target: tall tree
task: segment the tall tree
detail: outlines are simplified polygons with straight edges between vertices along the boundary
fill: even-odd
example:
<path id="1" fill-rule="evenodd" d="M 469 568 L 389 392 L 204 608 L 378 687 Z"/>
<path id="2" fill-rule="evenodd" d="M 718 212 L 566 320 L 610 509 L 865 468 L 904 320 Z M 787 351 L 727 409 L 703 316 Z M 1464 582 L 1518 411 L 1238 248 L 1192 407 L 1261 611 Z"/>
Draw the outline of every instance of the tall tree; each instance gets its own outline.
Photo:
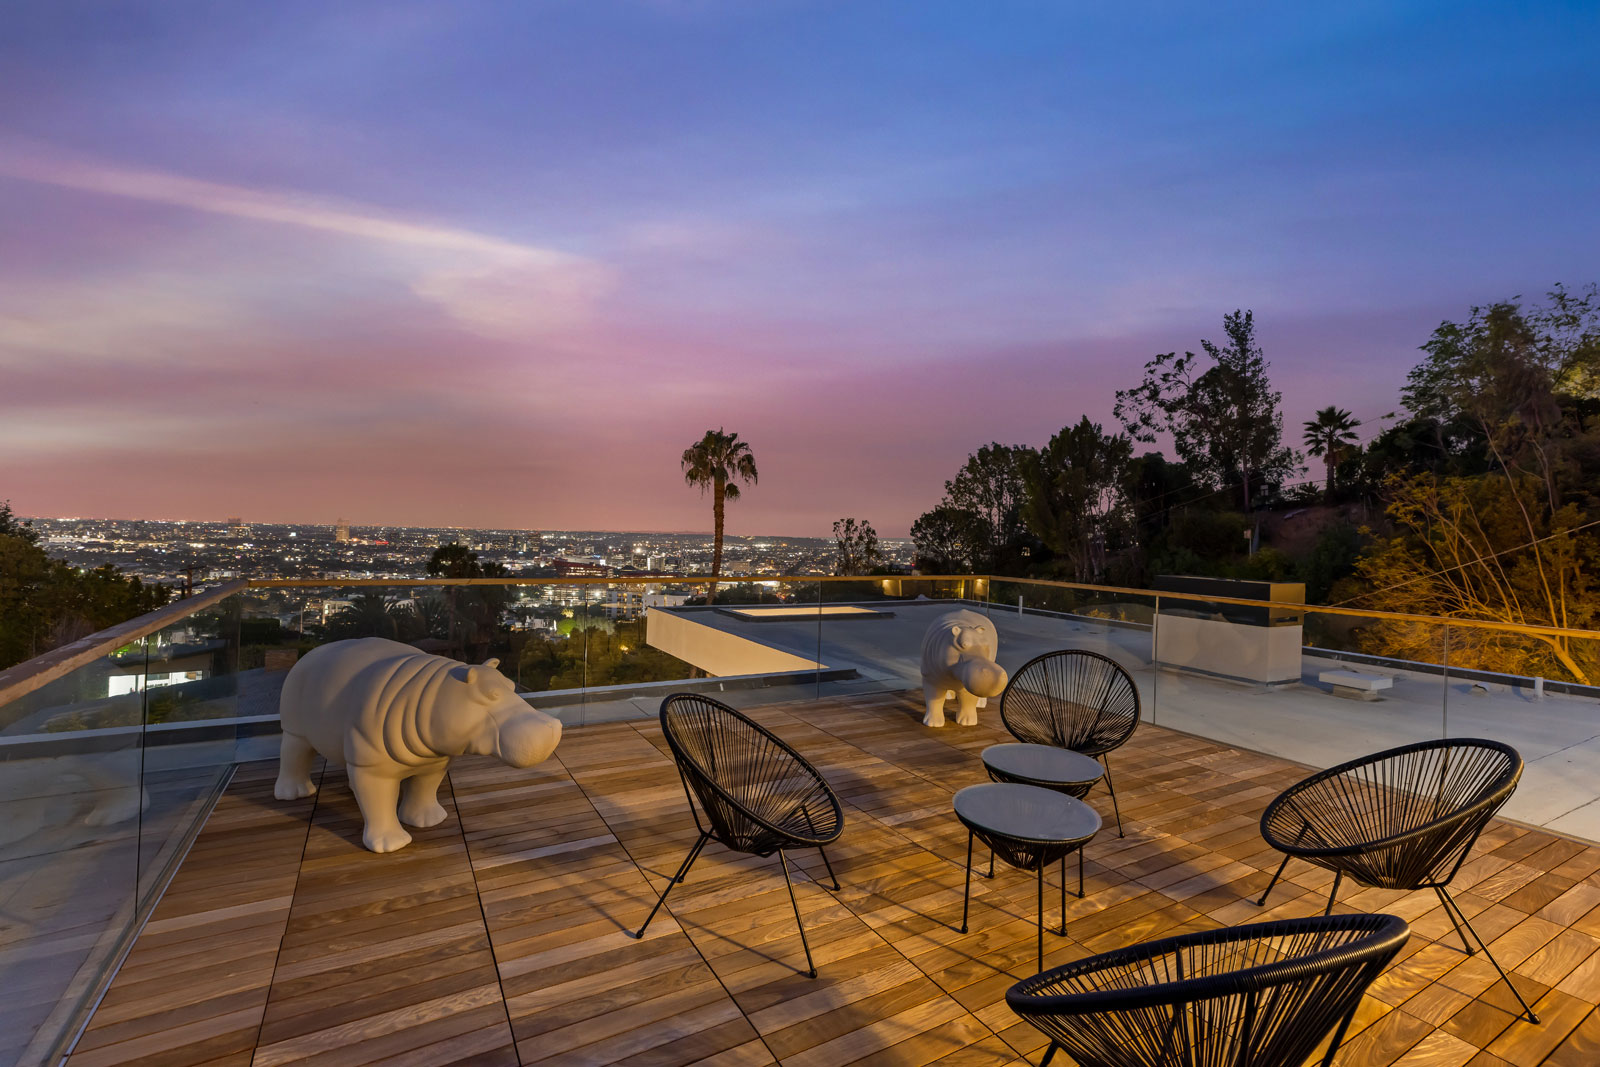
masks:
<path id="1" fill-rule="evenodd" d="M 876 533 L 870 522 L 848 517 L 832 523 L 837 549 L 836 573 L 842 575 L 855 575 L 868 574 L 882 559 Z"/>
<path id="2" fill-rule="evenodd" d="M 976 513 L 947 504 L 939 505 L 918 517 L 913 523 L 910 531 L 914 545 L 917 564 L 924 573 L 949 574 L 963 574 L 978 570 L 974 563 L 975 554 L 985 551 L 983 521 Z"/>
<path id="3" fill-rule="evenodd" d="M 503 585 L 461 586 L 450 585 L 444 588 L 447 627 L 445 637 L 450 643 L 452 655 L 458 650 L 470 658 L 486 656 L 487 650 L 499 631 L 501 619 L 511 601 L 510 587 Z M 481 563 L 476 553 L 458 542 L 438 546 L 426 566 L 429 576 L 458 579 L 507 577 L 508 573 L 504 566 L 495 562 Z"/>
<path id="4" fill-rule="evenodd" d="M 7 508 L 0 515 L 0 670 L 71 641 L 154 610 L 169 600 L 172 592 L 162 585 L 148 585 L 110 565 L 84 571 L 49 556 L 36 542 L 35 530 L 13 521 Z"/>
<path id="5" fill-rule="evenodd" d="M 713 578 L 720 576 L 723 548 L 725 503 L 740 498 L 740 482 L 755 484 L 758 479 L 757 469 L 749 444 L 739 439 L 738 433 L 727 433 L 720 429 L 714 431 L 708 430 L 702 439 L 683 451 L 681 465 L 687 484 L 699 487 L 703 493 L 709 490 L 713 495 L 714 533 Z"/>
<path id="6" fill-rule="evenodd" d="M 974 564 L 992 572 L 1000 570 L 1009 549 L 1018 543 L 1025 531 L 1021 510 L 1026 493 L 1023 481 L 1023 470 L 1033 450 L 1025 446 L 1007 446 L 996 442 L 980 448 L 968 458 L 954 479 L 946 482 L 944 504 L 973 513 L 981 520 L 986 559 L 974 560 Z"/>
<path id="7" fill-rule="evenodd" d="M 431 576 L 458 579 L 474 578 L 483 576 L 483 571 L 476 553 L 466 546 L 453 542 L 437 547 L 426 565 L 427 574 Z"/>
<path id="8" fill-rule="evenodd" d="M 1547 304 L 1526 309 L 1514 299 L 1472 309 L 1465 322 L 1443 321 L 1423 348 L 1428 357 L 1410 372 L 1401 397 L 1414 415 L 1444 423 L 1463 421 L 1477 430 L 1494 466 L 1509 480 L 1521 474 L 1532 474 L 1542 482 L 1550 509 L 1559 508 L 1565 484 L 1574 480 L 1570 459 L 1572 438 L 1582 435 L 1582 420 L 1573 401 L 1591 400 L 1600 393 L 1600 294 L 1593 286 L 1576 295 L 1558 287 L 1549 294 Z"/>
<path id="9" fill-rule="evenodd" d="M 1118 535 L 1132 526 L 1127 492 L 1132 446 L 1128 438 L 1119 434 L 1108 435 L 1085 415 L 1077 424 L 1061 429 L 1039 452 L 1030 454 L 1024 469 L 1026 498 L 1021 510 L 1025 523 L 1056 556 L 1067 560 L 1076 581 L 1087 582 L 1099 576 Z"/>
<path id="10" fill-rule="evenodd" d="M 1211 364 L 1201 371 L 1202 359 L 1193 352 L 1160 354 L 1144 366 L 1144 379 L 1135 387 L 1117 392 L 1115 413 L 1135 440 L 1153 444 L 1161 433 L 1170 434 L 1178 457 L 1220 488 L 1238 487 L 1245 512 L 1250 511 L 1256 489 L 1279 484 L 1299 468 L 1299 456 L 1282 443 L 1281 393 L 1271 389 L 1264 353 L 1255 340 L 1252 311 L 1237 310 L 1223 318 L 1228 344 L 1222 347 L 1204 339 L 1201 344 Z"/>
<path id="11" fill-rule="evenodd" d="M 1331 502 L 1335 484 L 1336 469 L 1342 454 L 1358 441 L 1354 430 L 1362 424 L 1348 411 L 1332 405 L 1316 411 L 1314 419 L 1304 422 L 1304 443 L 1309 456 L 1324 458 L 1326 467 L 1326 497 Z"/>
<path id="12" fill-rule="evenodd" d="M 352 596 L 346 605 L 329 617 L 327 629 L 329 639 L 340 639 L 360 637 L 377 637 L 396 639 L 400 633 L 400 618 L 395 608 L 380 592 L 364 592 Z"/>
<path id="13" fill-rule="evenodd" d="M 9 500 L 0 501 L 0 535 L 16 537 L 30 544 L 37 544 L 39 540 L 38 532 L 28 523 L 17 519 L 14 514 Z"/>

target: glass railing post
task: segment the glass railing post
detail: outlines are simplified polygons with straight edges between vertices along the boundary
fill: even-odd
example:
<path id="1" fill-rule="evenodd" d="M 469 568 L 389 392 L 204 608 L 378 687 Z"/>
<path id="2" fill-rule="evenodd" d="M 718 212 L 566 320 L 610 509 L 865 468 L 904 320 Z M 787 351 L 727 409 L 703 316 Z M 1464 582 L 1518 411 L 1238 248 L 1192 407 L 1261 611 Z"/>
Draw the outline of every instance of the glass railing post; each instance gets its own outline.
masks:
<path id="1" fill-rule="evenodd" d="M 1449 702 L 1450 680 L 1450 627 L 1445 625 L 1443 635 L 1443 649 L 1441 660 L 1443 679 L 1441 707 L 1441 738 L 1449 736 Z"/>
<path id="2" fill-rule="evenodd" d="M 1151 632 L 1151 697 L 1149 713 L 1149 721 L 1154 725 L 1157 721 L 1157 709 L 1159 705 L 1161 685 L 1161 675 L 1159 643 L 1161 611 L 1160 595 L 1155 595 Z"/>
<path id="3" fill-rule="evenodd" d="M 824 590 L 827 583 L 819 579 L 816 583 L 817 592 L 816 597 L 816 638 L 814 662 L 814 694 L 818 699 L 821 695 L 820 691 L 822 668 L 822 634 Z"/>
<path id="4" fill-rule="evenodd" d="M 580 585 L 581 608 L 577 618 L 582 637 L 582 662 L 580 702 L 583 709 L 582 721 L 588 723 L 589 715 L 590 667 L 589 662 L 590 618 L 590 594 L 591 588 L 588 584 Z"/>

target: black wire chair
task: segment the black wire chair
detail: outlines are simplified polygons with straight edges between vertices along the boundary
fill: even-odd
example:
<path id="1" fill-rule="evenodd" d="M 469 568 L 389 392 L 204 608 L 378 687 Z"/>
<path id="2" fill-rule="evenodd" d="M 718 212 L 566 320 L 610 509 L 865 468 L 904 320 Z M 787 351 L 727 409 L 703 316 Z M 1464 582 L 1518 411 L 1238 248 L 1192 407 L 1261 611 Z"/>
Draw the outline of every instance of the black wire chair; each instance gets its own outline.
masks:
<path id="1" fill-rule="evenodd" d="M 674 884 L 681 884 L 708 840 L 715 839 L 731 850 L 762 856 L 778 853 L 812 978 L 816 974 L 784 854 L 790 848 L 819 848 L 836 892 L 841 888 L 823 847 L 837 839 L 842 831 L 842 810 L 838 798 L 817 770 L 790 746 L 740 712 L 710 698 L 692 694 L 672 694 L 664 700 L 659 711 L 662 728 L 676 762 L 700 836 L 634 938 L 641 938 Z M 707 825 L 701 825 L 700 810 L 705 813 Z"/>
<path id="2" fill-rule="evenodd" d="M 1261 831 L 1266 842 L 1286 855 L 1258 903 L 1263 906 L 1291 858 L 1297 857 L 1336 873 L 1327 908 L 1332 911 L 1342 879 L 1347 876 L 1361 886 L 1403 890 L 1434 889 L 1468 955 L 1475 952 L 1463 929 L 1470 932 L 1533 1023 L 1539 1021 L 1446 889 L 1490 819 L 1514 792 L 1524 765 L 1516 749 L 1497 741 L 1473 738 L 1449 738 L 1409 744 L 1352 760 L 1306 778 L 1273 800 L 1262 816 Z"/>
<path id="3" fill-rule="evenodd" d="M 1008 731 L 1021 742 L 1066 748 L 1099 759 L 1105 768 L 1105 780 L 1112 799 L 1120 837 L 1124 836 L 1113 783 L 1106 754 L 1124 744 L 1139 725 L 1141 704 L 1138 689 L 1129 674 L 1114 659 L 1084 650 L 1060 650 L 1037 656 L 1017 671 L 1001 695 L 1000 716 Z"/>
<path id="4" fill-rule="evenodd" d="M 1047 1066 L 1059 1047 L 1085 1067 L 1300 1067 L 1332 1031 L 1324 1066 L 1331 1063 L 1366 989 L 1403 947 L 1410 933 L 1405 920 L 1391 915 L 1351 914 L 1257 923 L 1166 938 L 1082 959 L 1038 974 L 1011 987 L 1005 997 L 1010 1008 L 1051 1040 L 1041 1067 Z"/>

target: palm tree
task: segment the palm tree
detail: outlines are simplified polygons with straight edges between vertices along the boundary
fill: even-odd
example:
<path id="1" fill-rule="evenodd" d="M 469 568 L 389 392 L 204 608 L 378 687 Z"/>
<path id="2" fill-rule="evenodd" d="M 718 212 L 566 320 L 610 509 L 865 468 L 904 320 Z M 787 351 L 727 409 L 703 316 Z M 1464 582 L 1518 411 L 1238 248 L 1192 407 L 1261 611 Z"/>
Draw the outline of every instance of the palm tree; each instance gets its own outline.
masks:
<path id="1" fill-rule="evenodd" d="M 739 482 L 755 483 L 758 478 L 755 462 L 748 443 L 739 440 L 737 433 L 727 433 L 720 429 L 706 432 L 703 438 L 682 453 L 681 464 L 687 484 L 712 491 L 714 515 L 714 550 L 712 577 L 719 577 L 722 558 L 725 502 L 738 499 L 740 495 Z"/>
<path id="2" fill-rule="evenodd" d="M 394 639 L 397 635 L 396 618 L 387 600 L 380 593 L 361 593 L 351 597 L 348 602 L 328 619 L 328 635 L 336 639 L 373 636 Z"/>
<path id="3" fill-rule="evenodd" d="M 1331 405 L 1316 412 L 1315 419 L 1304 422 L 1304 440 L 1309 456 L 1324 457 L 1327 471 L 1326 496 L 1331 500 L 1334 487 L 1336 467 L 1341 453 L 1358 441 L 1354 430 L 1362 424 L 1353 418 L 1350 412 Z"/>

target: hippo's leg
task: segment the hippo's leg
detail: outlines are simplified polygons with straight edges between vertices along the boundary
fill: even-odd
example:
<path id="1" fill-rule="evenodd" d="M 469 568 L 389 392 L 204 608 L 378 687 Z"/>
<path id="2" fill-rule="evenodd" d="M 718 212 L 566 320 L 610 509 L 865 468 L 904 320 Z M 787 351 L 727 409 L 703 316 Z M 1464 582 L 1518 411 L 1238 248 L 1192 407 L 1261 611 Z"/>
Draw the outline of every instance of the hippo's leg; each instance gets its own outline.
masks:
<path id="1" fill-rule="evenodd" d="M 385 853 L 400 849 L 412 840 L 411 835 L 401 827 L 397 817 L 400 781 L 373 768 L 350 765 L 346 768 L 348 779 L 364 820 L 363 844 L 372 852 Z"/>
<path id="2" fill-rule="evenodd" d="M 962 726 L 975 726 L 978 721 L 977 713 L 978 697 L 965 689 L 959 689 L 956 695 L 958 710 L 956 724 Z"/>
<path id="3" fill-rule="evenodd" d="M 302 737 L 286 731 L 281 735 L 279 769 L 274 790 L 275 797 L 280 800 L 291 800 L 306 797 L 316 792 L 316 786 L 311 777 L 311 771 L 316 753 L 309 742 Z"/>
<path id="4" fill-rule="evenodd" d="M 944 711 L 946 691 L 942 685 L 936 686 L 925 683 L 923 687 L 926 709 L 923 721 L 924 725 L 932 727 L 943 727 L 945 723 Z"/>
<path id="5" fill-rule="evenodd" d="M 401 787 L 401 797 L 398 812 L 400 821 L 405 825 L 422 828 L 437 825 L 447 817 L 447 812 L 437 801 L 437 791 L 446 773 L 448 764 L 442 762 L 437 770 L 428 769 L 405 780 Z"/>

